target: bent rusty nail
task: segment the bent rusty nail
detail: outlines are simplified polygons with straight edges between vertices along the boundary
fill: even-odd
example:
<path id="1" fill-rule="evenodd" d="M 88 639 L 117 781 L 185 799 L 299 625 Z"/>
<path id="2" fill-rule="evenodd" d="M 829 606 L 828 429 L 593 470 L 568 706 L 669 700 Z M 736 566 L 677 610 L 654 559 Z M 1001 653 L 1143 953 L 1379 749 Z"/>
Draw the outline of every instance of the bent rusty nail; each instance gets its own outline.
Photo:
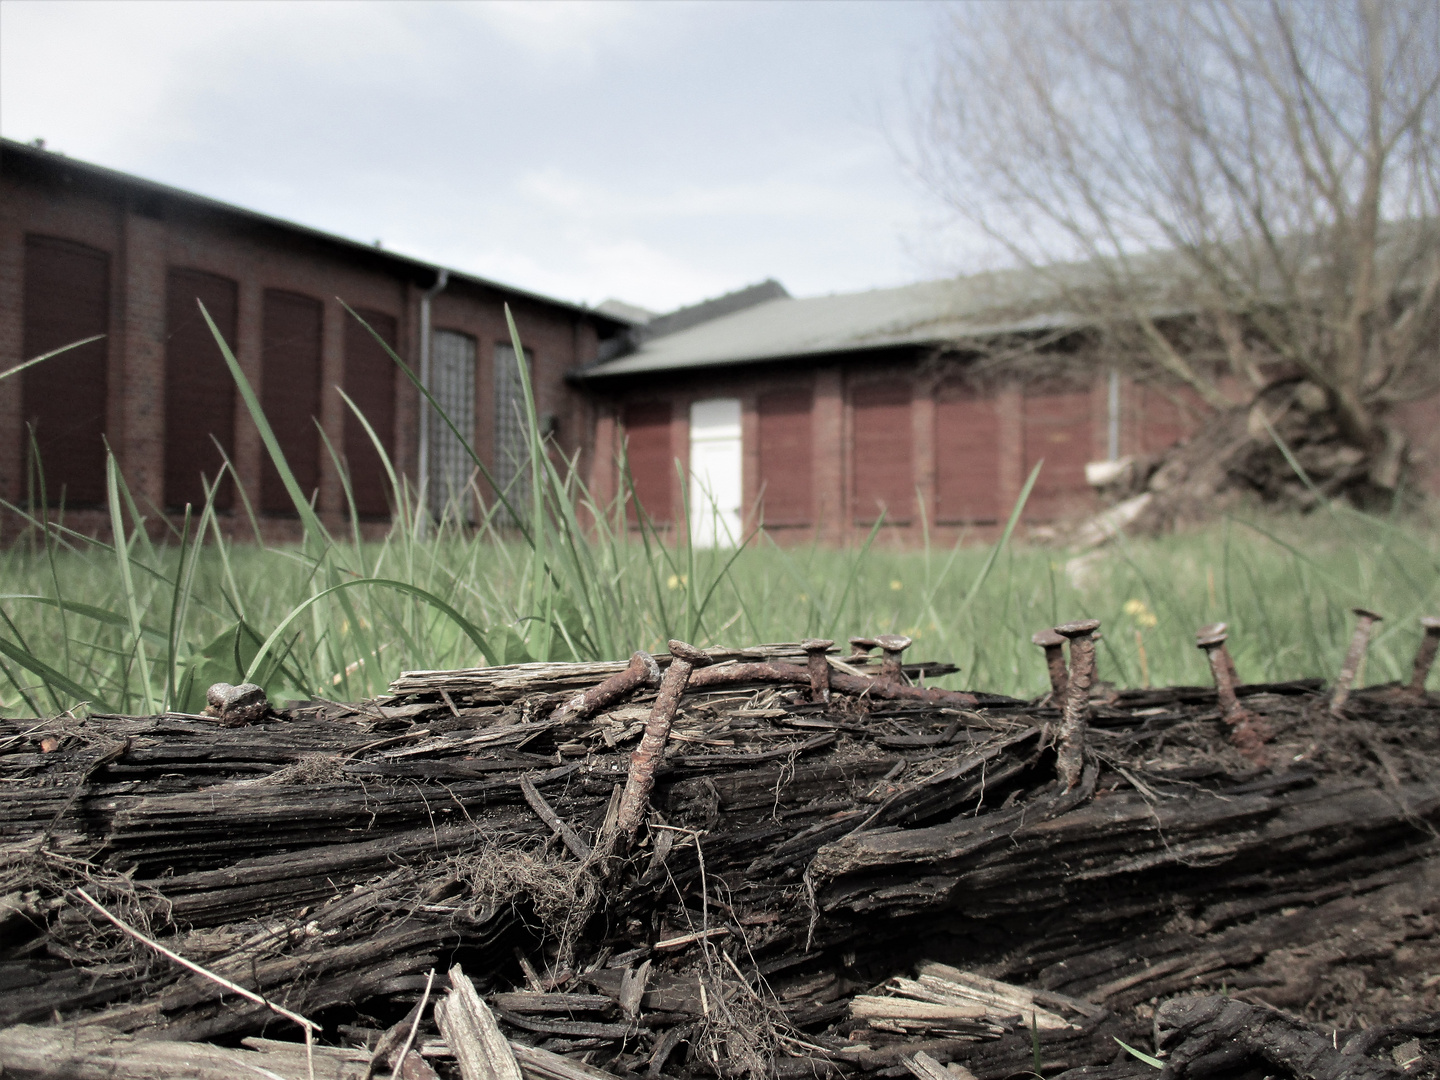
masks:
<path id="1" fill-rule="evenodd" d="M 654 773 L 666 745 L 677 709 L 694 669 L 710 664 L 711 659 L 706 653 L 682 641 L 672 640 L 667 643 L 673 658 L 661 681 L 659 691 L 639 747 L 632 755 L 626 786 L 621 798 L 616 824 L 617 834 L 629 840 L 634 838 L 649 806 L 649 798 L 654 785 Z"/>
<path id="2" fill-rule="evenodd" d="M 904 635 L 888 634 L 875 639 L 883 654 L 883 665 L 878 678 L 897 686 L 906 685 L 903 673 L 902 659 L 903 653 L 912 643 L 912 638 Z"/>
<path id="3" fill-rule="evenodd" d="M 975 696 L 966 692 L 898 685 L 863 676 L 857 676 L 831 670 L 829 674 L 829 687 L 832 693 L 836 692 L 879 699 L 918 701 L 941 707 L 974 708 L 979 702 Z M 755 662 L 751 663 L 726 663 L 694 672 L 687 683 L 690 689 L 707 689 L 751 683 L 769 683 L 803 685 L 810 681 L 808 668 L 783 662 Z"/>
<path id="4" fill-rule="evenodd" d="M 1349 696 L 1367 647 L 1371 629 L 1376 622 L 1382 621 L 1382 616 L 1363 608 L 1353 608 L 1353 612 L 1357 617 L 1356 626 L 1333 691 L 1330 707 L 1332 715 L 1340 716 Z"/>
<path id="5" fill-rule="evenodd" d="M 561 723 L 587 719 L 642 687 L 657 685 L 661 678 L 659 666 L 649 653 L 636 652 L 632 656 L 626 669 L 587 689 L 572 696 L 552 712 L 550 719 Z"/>
<path id="6" fill-rule="evenodd" d="M 1425 684 L 1430 669 L 1440 648 L 1440 617 L 1426 616 L 1420 619 L 1424 634 L 1415 658 L 1411 679 L 1406 689 L 1409 695 L 1422 700 L 1425 695 Z"/>
<path id="7" fill-rule="evenodd" d="M 785 684 L 807 684 L 810 679 L 808 668 L 780 661 L 755 661 L 751 662 L 728 662 L 694 671 L 690 676 L 687 685 L 688 689 L 699 690 L 757 682 Z"/>
<path id="8" fill-rule="evenodd" d="M 1228 636 L 1224 622 L 1202 626 L 1196 635 L 1196 646 L 1205 652 L 1216 688 L 1218 701 L 1223 715 L 1227 720 L 1241 710 L 1235 688 L 1235 679 L 1233 663 L 1230 659 L 1226 645 Z"/>
<path id="9" fill-rule="evenodd" d="M 812 701 L 818 703 L 828 702 L 830 694 L 830 668 L 827 658 L 827 652 L 834 644 L 833 640 L 821 639 L 806 639 L 800 643 L 807 656 L 807 668 L 810 684 L 810 696 Z"/>
<path id="10" fill-rule="evenodd" d="M 1037 632 L 1032 637 L 1032 643 L 1043 648 L 1051 687 L 1052 701 L 1063 702 L 1067 684 L 1067 676 L 1063 649 L 1065 638 L 1052 628 Z"/>
<path id="11" fill-rule="evenodd" d="M 1089 693 L 1095 674 L 1095 652 L 1094 635 L 1100 624 L 1098 620 L 1090 619 L 1066 623 L 1054 628 L 1057 633 L 1070 640 L 1070 658 L 1057 758 L 1057 772 L 1065 793 L 1071 791 L 1081 780 L 1086 756 L 1086 731 L 1090 709 Z"/>

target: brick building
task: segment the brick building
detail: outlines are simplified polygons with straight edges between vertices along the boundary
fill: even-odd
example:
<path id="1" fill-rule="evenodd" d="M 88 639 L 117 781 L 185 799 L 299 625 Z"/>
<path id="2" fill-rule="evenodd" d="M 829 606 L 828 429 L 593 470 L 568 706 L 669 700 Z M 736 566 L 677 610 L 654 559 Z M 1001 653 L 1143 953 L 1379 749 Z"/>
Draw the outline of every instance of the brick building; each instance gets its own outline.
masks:
<path id="1" fill-rule="evenodd" d="M 1101 350 L 1087 349 L 1087 327 L 1037 288 L 1033 275 L 1012 271 L 853 294 L 793 300 L 771 282 L 668 317 L 655 334 L 640 326 L 627 353 L 605 359 L 577 374 L 595 401 L 596 429 L 590 484 L 598 495 L 616 494 L 623 451 L 639 501 L 654 521 L 682 525 L 688 496 L 695 537 L 738 536 L 760 523 L 777 540 L 818 538 L 831 543 L 857 542 L 867 536 L 883 512 L 882 537 L 913 544 L 928 532 L 941 543 L 961 535 L 991 536 L 1006 520 L 1036 462 L 1045 461 L 1022 518 L 1031 528 L 1076 518 L 1101 506 L 1086 476 L 1086 464 L 1163 451 L 1194 430 L 1204 413 L 1189 388 L 1140 383 L 1107 366 Z M 1396 418 L 1410 438 L 1422 487 L 1440 496 L 1440 401 L 1440 396 L 1399 410 Z"/>
<path id="2" fill-rule="evenodd" d="M 104 452 L 109 445 L 143 511 L 197 504 L 227 457 L 269 535 L 295 535 L 294 513 L 195 301 L 203 301 L 257 392 L 295 474 L 332 526 L 348 513 L 340 459 L 361 518 L 384 522 L 390 484 L 369 437 L 335 390 L 340 387 L 361 408 L 396 467 L 440 510 L 471 480 L 471 462 L 384 353 L 340 305 L 355 307 L 428 384 L 502 485 L 524 467 L 523 435 L 515 412 L 521 385 L 502 311 L 509 303 L 524 342 L 541 419 L 601 501 L 618 494 L 623 447 L 641 504 L 657 522 L 684 526 L 682 506 L 713 501 L 724 513 L 691 522 L 700 540 L 737 536 L 760 522 L 776 539 L 858 540 L 884 515 L 883 534 L 901 542 L 989 533 L 1005 520 L 1035 462 L 1046 461 L 1025 512 L 1033 527 L 1077 516 L 1098 505 L 1084 474 L 1086 463 L 1163 450 L 1192 429 L 1199 415 L 1183 391 L 1134 382 L 1074 348 L 1085 328 L 1018 273 L 1001 273 L 846 295 L 794 300 L 774 281 L 649 320 L 635 308 L 589 309 L 535 295 L 13 142 L 0 140 L 0 370 L 92 334 L 104 338 L 0 382 L 0 497 L 21 507 L 41 501 L 30 435 L 44 465 L 44 498 L 80 530 L 104 529 Z M 1440 496 L 1440 397 L 1400 410 L 1427 488 Z M 228 480 L 215 499 L 231 527 L 246 520 Z M 1025 346 L 997 355 L 997 341 Z"/>
<path id="3" fill-rule="evenodd" d="M 401 474 L 426 482 L 433 506 L 469 480 L 471 467 L 447 430 L 421 418 L 418 392 L 341 305 L 356 308 L 414 369 L 427 368 L 430 387 L 501 480 L 514 474 L 524 454 L 514 419 L 519 380 L 502 308 L 511 305 L 531 367 L 538 410 L 564 450 L 577 451 L 591 427 L 587 403 L 564 375 L 590 361 L 626 325 L 601 313 L 456 272 L 7 140 L 0 143 L 0 369 L 93 334 L 105 337 L 0 382 L 0 497 L 16 504 L 38 503 L 29 429 L 43 461 L 46 501 L 66 508 L 66 524 L 102 528 L 107 443 L 140 505 L 174 512 L 203 499 L 202 476 L 214 480 L 227 456 L 252 503 L 277 536 L 293 531 L 293 509 L 195 301 L 202 299 L 257 392 L 294 473 L 332 524 L 348 513 L 341 472 L 324 445 L 327 440 L 344 463 L 361 517 L 386 519 L 389 486 L 373 443 L 335 390 L 339 386 L 360 407 Z M 216 499 L 232 523 L 242 519 L 232 486 L 227 481 Z M 421 348 L 425 321 L 434 329 L 428 357 Z"/>

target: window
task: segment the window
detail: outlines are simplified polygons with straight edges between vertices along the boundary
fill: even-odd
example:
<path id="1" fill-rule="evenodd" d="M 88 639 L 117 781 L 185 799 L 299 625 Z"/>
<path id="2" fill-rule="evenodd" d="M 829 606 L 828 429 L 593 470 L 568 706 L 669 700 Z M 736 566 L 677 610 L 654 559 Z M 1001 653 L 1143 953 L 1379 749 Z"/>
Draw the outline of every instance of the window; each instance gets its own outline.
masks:
<path id="1" fill-rule="evenodd" d="M 437 330 L 432 334 L 431 392 L 440 408 L 459 432 L 473 442 L 475 421 L 476 339 L 457 331 Z M 430 431 L 429 497 L 431 513 L 438 518 L 449 512 L 466 521 L 474 520 L 474 504 L 470 495 L 471 459 L 463 443 L 443 420 L 432 416 Z"/>
<path id="2" fill-rule="evenodd" d="M 313 298 L 277 290 L 265 290 L 263 304 L 261 406 L 304 498 L 312 498 L 319 481 L 320 452 L 316 419 L 319 415 L 323 305 Z M 261 507 L 266 514 L 288 515 L 296 513 L 293 502 L 268 454 L 262 464 Z"/>
<path id="3" fill-rule="evenodd" d="M 385 350 L 359 321 L 347 315 L 345 326 L 344 391 L 370 425 L 386 456 L 393 459 L 395 439 L 395 364 Z M 356 513 L 364 518 L 385 518 L 390 510 L 389 479 L 382 460 L 364 426 L 347 405 L 345 409 L 344 448 Z M 357 313 L 393 350 L 397 340 L 397 320 L 386 313 L 361 309 Z"/>
<path id="4" fill-rule="evenodd" d="M 738 399 L 724 398 L 692 402 L 690 416 L 690 479 L 689 490 L 691 542 L 696 547 L 727 547 L 737 545 L 742 536 L 742 447 L 741 406 Z"/>
<path id="5" fill-rule="evenodd" d="M 526 426 L 525 392 L 513 345 L 508 342 L 496 345 L 494 356 L 494 438 L 493 473 L 496 483 L 515 512 L 522 512 L 529 506 L 529 441 Z M 533 372 L 533 356 L 526 350 L 527 371 Z"/>
<path id="6" fill-rule="evenodd" d="M 234 452 L 235 381 L 201 312 L 201 302 L 231 349 L 235 346 L 238 303 L 235 281 L 196 270 L 172 268 L 167 275 L 165 386 L 164 500 L 167 507 L 181 510 L 187 503 L 198 508 L 204 501 L 204 476 L 213 482 L 223 469 L 224 456 Z M 215 493 L 214 505 L 219 511 L 232 508 L 233 480 L 229 475 Z"/>
<path id="7" fill-rule="evenodd" d="M 52 505 L 95 506 L 103 504 L 106 494 L 104 441 L 107 399 L 107 342 L 101 339 L 27 369 L 22 376 L 22 406 L 24 422 L 32 427 L 44 474 L 46 500 Z M 108 254 L 64 240 L 38 236 L 25 237 L 23 309 L 23 356 L 28 360 L 90 336 L 108 333 L 110 293 Z"/>

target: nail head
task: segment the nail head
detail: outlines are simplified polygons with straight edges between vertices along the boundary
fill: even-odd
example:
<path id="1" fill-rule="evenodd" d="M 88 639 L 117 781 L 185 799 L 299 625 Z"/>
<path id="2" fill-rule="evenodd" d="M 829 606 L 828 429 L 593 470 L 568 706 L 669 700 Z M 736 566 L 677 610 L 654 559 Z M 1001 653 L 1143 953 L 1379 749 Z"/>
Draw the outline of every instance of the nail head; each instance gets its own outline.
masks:
<path id="1" fill-rule="evenodd" d="M 1092 633 L 1101 626 L 1100 620 L 1090 619 L 1067 622 L 1055 627 L 1055 632 L 1067 638 L 1073 638 Z"/>
<path id="2" fill-rule="evenodd" d="M 875 639 L 877 645 L 887 651 L 901 651 L 907 648 L 914 642 L 910 636 L 890 634 L 892 635 L 883 635 Z"/>
<path id="3" fill-rule="evenodd" d="M 638 659 L 646 667 L 647 679 L 651 685 L 658 683 L 661 677 L 660 669 L 654 657 L 647 652 L 636 652 L 631 659 L 632 664 Z"/>
<path id="4" fill-rule="evenodd" d="M 712 658 L 703 651 L 682 641 L 672 639 L 668 641 L 668 649 L 673 657 L 685 660 L 695 666 L 703 666 L 711 663 Z"/>
<path id="5" fill-rule="evenodd" d="M 808 653 L 827 651 L 834 646 L 834 641 L 826 639 L 805 639 L 800 643 L 802 650 Z"/>
<path id="6" fill-rule="evenodd" d="M 1066 639 L 1052 628 L 1039 631 L 1032 635 L 1032 644 L 1048 648 L 1062 645 Z"/>

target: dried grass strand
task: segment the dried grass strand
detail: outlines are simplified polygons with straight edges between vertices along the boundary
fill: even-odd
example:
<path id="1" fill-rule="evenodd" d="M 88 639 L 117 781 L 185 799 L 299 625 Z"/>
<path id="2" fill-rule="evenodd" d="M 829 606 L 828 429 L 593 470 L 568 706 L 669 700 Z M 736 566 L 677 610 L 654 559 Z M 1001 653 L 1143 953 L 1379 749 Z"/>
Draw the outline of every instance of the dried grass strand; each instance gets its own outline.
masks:
<path id="1" fill-rule="evenodd" d="M 314 1080 L 313 1047 L 313 1033 L 319 1030 L 319 1025 L 296 1013 L 272 1002 L 264 997 L 212 972 L 165 947 L 134 928 L 109 911 L 82 888 L 77 886 L 74 891 L 99 913 L 125 933 L 176 963 L 248 1000 L 266 1007 L 301 1026 L 305 1036 L 308 1080 Z"/>

